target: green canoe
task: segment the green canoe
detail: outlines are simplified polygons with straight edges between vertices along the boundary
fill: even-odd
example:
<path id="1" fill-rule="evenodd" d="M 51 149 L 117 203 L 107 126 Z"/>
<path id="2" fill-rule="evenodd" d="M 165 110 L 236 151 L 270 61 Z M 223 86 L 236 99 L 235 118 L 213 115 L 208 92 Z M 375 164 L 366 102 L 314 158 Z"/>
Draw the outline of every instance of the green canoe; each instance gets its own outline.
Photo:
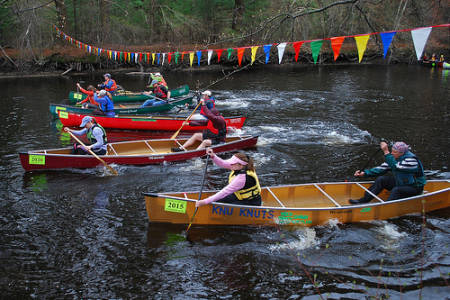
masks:
<path id="1" fill-rule="evenodd" d="M 143 102 L 146 100 L 151 99 L 154 97 L 144 95 L 140 92 L 136 92 L 122 91 L 121 93 L 112 97 L 113 103 L 128 102 Z M 186 95 L 189 93 L 189 85 L 184 85 L 178 88 L 170 90 L 171 98 L 174 98 Z M 75 104 L 80 101 L 86 98 L 86 95 L 80 92 L 71 91 L 69 94 L 69 104 Z"/>
<path id="2" fill-rule="evenodd" d="M 167 111 L 171 109 L 176 106 L 183 106 L 187 103 L 189 104 L 192 102 L 193 96 L 186 96 L 188 97 L 174 99 L 165 104 L 156 106 L 148 106 L 141 109 L 141 104 L 137 104 L 115 105 L 116 108 L 114 110 L 117 115 L 127 115 L 146 114 L 150 113 Z M 78 106 L 65 105 L 61 104 L 50 104 L 50 111 L 54 117 L 58 117 L 58 111 L 63 111 L 82 114 L 90 114 L 94 111 L 91 109 L 85 109 Z"/>

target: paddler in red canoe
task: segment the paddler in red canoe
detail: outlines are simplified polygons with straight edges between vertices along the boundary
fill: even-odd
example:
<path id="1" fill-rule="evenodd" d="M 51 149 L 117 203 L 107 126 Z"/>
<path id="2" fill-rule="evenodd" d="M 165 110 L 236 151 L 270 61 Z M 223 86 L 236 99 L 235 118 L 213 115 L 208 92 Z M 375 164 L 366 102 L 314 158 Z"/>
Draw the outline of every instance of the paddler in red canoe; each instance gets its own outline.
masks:
<path id="1" fill-rule="evenodd" d="M 186 121 L 182 124 L 192 126 L 204 126 L 206 121 L 207 129 L 202 132 L 203 133 L 198 132 L 193 135 L 180 147 L 176 147 L 172 148 L 172 152 L 177 152 L 186 151 L 186 148 L 190 147 L 196 142 L 201 142 L 196 150 L 203 149 L 212 145 L 216 145 L 225 142 L 227 130 L 226 122 L 222 115 L 218 112 L 216 108 L 209 109 L 206 105 L 204 99 L 200 100 L 202 110 L 207 118 L 207 120 L 200 120 Z"/>

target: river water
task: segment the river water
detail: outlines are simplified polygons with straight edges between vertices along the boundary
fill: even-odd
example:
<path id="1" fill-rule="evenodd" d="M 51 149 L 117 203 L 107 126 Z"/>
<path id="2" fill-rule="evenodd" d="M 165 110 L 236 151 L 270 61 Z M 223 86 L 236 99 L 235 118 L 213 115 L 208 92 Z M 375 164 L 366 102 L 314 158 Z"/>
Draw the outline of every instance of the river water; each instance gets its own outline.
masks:
<path id="1" fill-rule="evenodd" d="M 450 224 L 448 209 L 422 215 L 411 215 L 390 220 L 353 224 L 331 224 L 310 228 L 213 227 L 193 226 L 188 242 L 182 235 L 186 227 L 148 223 L 142 192 L 198 190 L 206 161 L 201 159 L 157 166 L 120 166 L 118 177 L 105 176 L 104 169 L 23 172 L 17 155 L 19 151 L 60 147 L 70 144 L 70 139 L 60 131 L 60 124 L 51 119 L 48 103 L 66 103 L 67 94 L 80 81 L 85 85 L 100 82 L 101 74 L 86 76 L 40 78 L 0 79 L 1 144 L 0 183 L 0 298 L 149 299 L 341 299 L 391 298 L 396 299 L 445 299 L 450 293 L 449 282 L 450 262 L 449 254 Z M 246 151 L 255 159 L 261 185 L 268 185 L 349 180 L 355 170 L 365 165 L 376 150 L 381 137 L 390 141 L 405 140 L 422 160 L 430 179 L 450 179 L 449 162 L 449 78 L 447 72 L 417 66 L 337 65 L 331 66 L 295 68 L 286 66 L 239 72 L 211 88 L 217 99 L 217 107 L 225 115 L 244 114 L 249 118 L 240 133 L 260 135 L 257 148 Z M 187 83 L 192 89 L 203 87 L 222 76 L 220 72 L 170 72 L 164 77 L 172 87 Z M 210 164 L 206 180 L 206 189 L 216 189 L 226 184 L 227 172 Z M 117 82 L 130 90 L 141 90 L 148 78 L 114 73 Z M 113 140 L 160 136 L 164 133 L 108 132 Z M 373 166 L 383 161 L 380 154 L 373 161 Z"/>

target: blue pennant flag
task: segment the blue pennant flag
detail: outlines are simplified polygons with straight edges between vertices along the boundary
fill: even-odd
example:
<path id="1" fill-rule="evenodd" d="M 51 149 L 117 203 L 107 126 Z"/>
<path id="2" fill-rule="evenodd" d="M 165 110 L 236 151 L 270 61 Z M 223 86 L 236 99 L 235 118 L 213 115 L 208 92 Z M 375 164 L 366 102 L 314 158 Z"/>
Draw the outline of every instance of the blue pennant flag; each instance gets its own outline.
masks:
<path id="1" fill-rule="evenodd" d="M 197 51 L 196 53 L 198 61 L 198 65 L 200 65 L 201 58 L 202 54 L 202 51 Z"/>
<path id="2" fill-rule="evenodd" d="M 385 33 L 380 33 L 380 35 L 383 45 L 384 54 L 384 58 L 386 57 L 387 53 L 388 50 L 394 36 L 395 36 L 396 32 L 383 32 Z"/>
<path id="3" fill-rule="evenodd" d="M 269 60 L 270 54 L 270 50 L 272 46 L 272 44 L 267 44 L 269 45 L 264 45 L 263 48 L 265 55 L 265 63 L 267 64 Z"/>
<path id="4" fill-rule="evenodd" d="M 160 64 L 160 53 L 157 53 L 157 64 Z"/>
<path id="5" fill-rule="evenodd" d="M 134 62 L 135 53 L 131 53 L 131 61 Z"/>

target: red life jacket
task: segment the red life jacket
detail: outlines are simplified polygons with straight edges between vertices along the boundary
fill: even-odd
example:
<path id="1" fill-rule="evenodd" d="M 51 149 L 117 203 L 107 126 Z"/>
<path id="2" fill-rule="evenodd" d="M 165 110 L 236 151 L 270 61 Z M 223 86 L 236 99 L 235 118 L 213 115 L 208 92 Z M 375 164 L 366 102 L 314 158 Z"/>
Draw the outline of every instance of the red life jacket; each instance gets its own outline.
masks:
<path id="1" fill-rule="evenodd" d="M 161 87 L 162 86 L 158 84 L 153 87 L 153 94 L 157 97 L 161 99 L 166 99 L 167 97 L 167 92 Z"/>
<path id="2" fill-rule="evenodd" d="M 207 129 L 211 131 L 213 133 L 217 135 L 226 135 L 227 129 L 226 125 L 224 128 L 218 129 L 213 126 L 213 122 L 210 120 L 208 120 L 207 127 Z M 224 120 L 225 123 L 225 120 L 223 116 L 219 116 Z"/>
<path id="3" fill-rule="evenodd" d="M 111 87 L 112 88 L 105 87 L 105 90 L 109 92 L 117 90 L 117 85 L 115 81 L 116 80 L 111 79 L 110 78 L 107 82 L 106 80 L 104 84 L 107 85 L 108 81 L 111 80 L 113 83 Z"/>
<path id="4" fill-rule="evenodd" d="M 205 106 L 206 106 L 211 110 L 213 108 L 215 108 L 215 100 L 214 98 L 210 98 L 208 97 L 208 98 L 203 100 L 205 100 Z M 204 110 L 204 106 L 201 106 L 200 114 L 203 115 L 205 115 Z M 212 103 L 212 108 L 211 106 Z"/>

